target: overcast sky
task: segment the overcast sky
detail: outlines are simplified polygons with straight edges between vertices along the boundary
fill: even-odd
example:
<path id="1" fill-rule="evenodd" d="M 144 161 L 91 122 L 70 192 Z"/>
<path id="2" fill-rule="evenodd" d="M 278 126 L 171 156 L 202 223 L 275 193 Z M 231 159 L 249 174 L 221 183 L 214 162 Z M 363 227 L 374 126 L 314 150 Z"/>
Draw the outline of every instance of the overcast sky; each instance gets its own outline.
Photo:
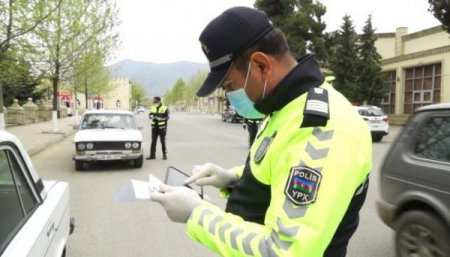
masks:
<path id="1" fill-rule="evenodd" d="M 158 63 L 167 63 L 181 61 L 188 61 L 206 63 L 207 61 L 200 48 L 198 38 L 201 32 L 208 22 L 228 8 L 235 6 L 244 6 L 253 7 L 254 0 L 117 0 L 120 11 L 121 25 L 120 29 L 121 37 L 121 45 L 117 51 L 112 63 L 125 59 Z M 396 27 L 407 27 L 410 33 L 440 24 L 428 10 L 428 0 L 319 0 L 328 8 L 324 18 L 327 25 L 326 31 L 332 31 L 338 29 L 342 23 L 342 17 L 346 14 L 350 15 L 359 34 L 370 13 L 372 17 L 372 22 L 377 32 L 395 32 Z"/>

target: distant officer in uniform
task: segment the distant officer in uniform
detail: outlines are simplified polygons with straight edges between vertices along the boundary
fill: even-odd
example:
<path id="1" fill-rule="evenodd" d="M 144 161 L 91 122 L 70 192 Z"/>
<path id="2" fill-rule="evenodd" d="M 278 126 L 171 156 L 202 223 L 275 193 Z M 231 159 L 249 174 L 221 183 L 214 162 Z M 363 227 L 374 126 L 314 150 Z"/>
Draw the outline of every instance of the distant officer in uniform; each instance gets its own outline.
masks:
<path id="1" fill-rule="evenodd" d="M 193 182 L 199 185 L 211 185 L 219 188 L 228 199 L 225 211 L 211 203 L 200 198 L 197 193 L 186 187 L 162 186 L 162 193 L 152 193 L 151 199 L 161 203 L 167 214 L 173 221 L 187 223 L 187 232 L 190 237 L 222 256 L 281 256 L 304 257 L 342 257 L 346 255 L 347 244 L 358 227 L 359 212 L 365 200 L 368 187 L 368 176 L 372 166 L 372 151 L 371 136 L 367 125 L 347 99 L 326 82 L 314 55 L 307 55 L 297 60 L 291 54 L 285 38 L 279 29 L 275 28 L 263 12 L 248 7 L 236 7 L 227 10 L 209 23 L 200 36 L 202 48 L 209 61 L 211 71 L 196 95 L 203 97 L 211 94 L 217 87 L 223 87 L 230 102 L 239 114 L 249 119 L 266 115 L 248 155 L 245 165 L 227 170 L 211 163 L 194 167 L 193 174 L 185 183 Z"/>
<path id="2" fill-rule="evenodd" d="M 169 119 L 169 110 L 167 106 L 162 105 L 161 98 L 157 96 L 153 98 L 153 104 L 150 110 L 149 117 L 151 119 L 152 129 L 152 138 L 151 142 L 150 155 L 146 158 L 147 160 L 151 159 L 155 159 L 156 146 L 158 137 L 159 136 L 161 142 L 163 157 L 164 161 L 167 159 L 167 155 L 166 144 L 167 122 Z"/>
<path id="3" fill-rule="evenodd" d="M 251 147 L 256 137 L 257 132 L 259 127 L 259 123 L 263 120 L 261 119 L 250 119 L 244 118 L 244 123 L 243 125 L 244 129 L 247 129 L 249 134 L 249 147 Z"/>

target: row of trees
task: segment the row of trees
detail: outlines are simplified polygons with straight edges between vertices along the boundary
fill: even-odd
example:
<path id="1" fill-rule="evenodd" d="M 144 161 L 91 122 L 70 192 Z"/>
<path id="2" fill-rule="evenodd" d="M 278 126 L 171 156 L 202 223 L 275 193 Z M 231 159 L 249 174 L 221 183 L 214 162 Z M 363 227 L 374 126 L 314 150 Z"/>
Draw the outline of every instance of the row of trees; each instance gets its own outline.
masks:
<path id="1" fill-rule="evenodd" d="M 25 99 L 30 96 L 38 99 L 51 92 L 53 97 L 53 111 L 58 109 L 57 93 L 62 83 L 73 85 L 74 91 L 83 91 L 85 95 L 102 93 L 109 90 L 109 73 L 105 66 L 118 42 L 118 34 L 117 27 L 119 23 L 117 6 L 114 0 L 37 0 L 33 1 L 13 0 L 0 0 L 0 109 L 3 113 L 3 95 L 6 104 L 10 103 L 13 98 Z"/>
<path id="2" fill-rule="evenodd" d="M 323 65 L 335 78 L 333 85 L 351 101 L 357 103 L 379 104 L 385 93 L 380 65 L 381 56 L 377 52 L 374 44 L 376 39 L 370 15 L 363 29 L 363 34 L 357 34 L 350 16 L 345 16 L 339 30 L 331 33 L 324 33 L 325 25 L 321 20 L 326 10 L 322 4 L 310 0 L 288 1 L 270 1 L 257 0 L 255 6 L 268 14 L 275 25 L 283 30 L 291 47 L 291 52 L 299 58 L 307 52 L 315 52 Z M 196 101 L 195 93 L 198 89 L 201 81 L 205 78 L 205 74 L 199 74 L 191 79 L 187 84 L 180 78 L 164 97 L 166 104 L 174 104 L 183 100 L 186 104 L 192 101 Z"/>
<path id="3" fill-rule="evenodd" d="M 326 25 L 322 18 L 326 12 L 326 7 L 317 0 L 256 0 L 254 5 L 258 9 L 262 10 L 268 15 L 272 22 L 284 32 L 293 53 L 298 58 L 308 52 L 314 52 L 329 75 L 335 76 L 334 87 L 342 93 L 351 101 L 355 103 L 365 103 L 378 105 L 387 92 L 383 84 L 383 76 L 381 68 L 381 57 L 377 52 L 375 46 L 376 37 L 375 30 L 372 25 L 371 15 L 367 20 L 361 34 L 357 33 L 351 17 L 347 15 L 343 17 L 342 24 L 337 31 L 325 32 Z M 181 101 L 195 101 L 195 87 L 186 85 L 180 78 L 165 96 L 166 103 L 171 104 Z M 429 0 L 430 6 L 429 10 L 440 20 L 445 28 L 450 32 L 450 5 L 448 0 Z M 194 81 L 191 85 L 197 85 Z"/>
<path id="4" fill-rule="evenodd" d="M 376 35 L 369 16 L 361 34 L 356 33 L 351 17 L 347 15 L 343 17 L 343 21 L 339 30 L 331 32 L 324 32 L 326 25 L 322 19 L 326 12 L 326 7 L 318 1 L 310 0 L 285 0 L 281 1 L 265 0 L 256 0 L 255 7 L 266 12 L 276 26 L 280 28 L 285 34 L 293 54 L 299 58 L 307 52 L 314 52 L 327 72 L 335 77 L 333 85 L 351 101 L 357 103 L 379 104 L 385 93 L 380 64 L 381 57 L 377 52 L 375 46 Z"/>
<path id="5" fill-rule="evenodd" d="M 205 79 L 207 74 L 205 72 L 201 72 L 190 78 L 186 83 L 180 78 L 176 81 L 172 89 L 165 93 L 164 100 L 165 104 L 172 105 L 183 101 L 187 105 L 191 105 L 198 100 L 196 93 Z"/>

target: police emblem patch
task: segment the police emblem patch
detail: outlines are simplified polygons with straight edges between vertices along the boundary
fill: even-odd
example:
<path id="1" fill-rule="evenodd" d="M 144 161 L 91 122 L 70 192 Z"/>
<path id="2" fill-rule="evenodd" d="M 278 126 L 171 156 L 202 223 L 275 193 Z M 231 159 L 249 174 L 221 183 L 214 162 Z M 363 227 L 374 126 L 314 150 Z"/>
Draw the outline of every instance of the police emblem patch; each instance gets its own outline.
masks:
<path id="1" fill-rule="evenodd" d="M 294 204 L 299 205 L 307 205 L 315 202 L 322 175 L 322 174 L 315 170 L 308 167 L 302 166 L 297 166 L 291 168 L 290 174 L 285 187 L 285 194 Z"/>

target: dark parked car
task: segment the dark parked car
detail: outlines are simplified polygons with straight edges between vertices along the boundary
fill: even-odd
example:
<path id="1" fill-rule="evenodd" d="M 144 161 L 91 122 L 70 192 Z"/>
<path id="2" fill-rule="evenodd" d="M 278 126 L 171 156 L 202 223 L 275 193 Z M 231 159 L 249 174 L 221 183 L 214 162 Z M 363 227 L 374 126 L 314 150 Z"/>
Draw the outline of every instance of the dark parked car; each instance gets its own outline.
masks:
<path id="1" fill-rule="evenodd" d="M 222 121 L 227 122 L 235 123 L 236 122 L 243 122 L 243 117 L 236 112 L 232 106 L 231 106 L 224 110 L 224 111 L 222 114 Z"/>
<path id="2" fill-rule="evenodd" d="M 379 215 L 383 222 L 395 230 L 395 243 L 397 256 L 401 257 L 412 256 L 439 256 L 446 257 L 450 256 L 450 103 L 425 106 L 419 109 L 413 114 L 391 147 L 384 160 L 380 173 L 380 193 L 381 197 L 377 205 Z"/>

